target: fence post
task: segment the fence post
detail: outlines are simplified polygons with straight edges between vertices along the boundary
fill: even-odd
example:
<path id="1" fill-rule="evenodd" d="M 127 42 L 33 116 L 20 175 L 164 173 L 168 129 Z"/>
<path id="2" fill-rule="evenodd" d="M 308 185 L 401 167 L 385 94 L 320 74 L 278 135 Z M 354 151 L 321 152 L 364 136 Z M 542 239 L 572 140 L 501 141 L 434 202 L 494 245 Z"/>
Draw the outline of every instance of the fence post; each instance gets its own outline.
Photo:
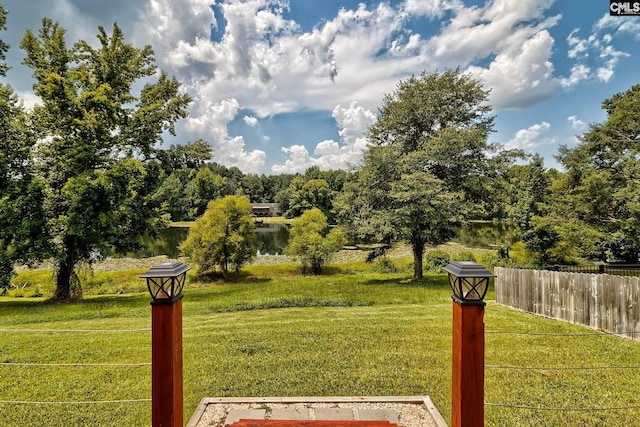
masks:
<path id="1" fill-rule="evenodd" d="M 485 354 L 484 319 L 485 304 L 484 300 L 489 285 L 489 281 L 494 275 L 479 264 L 468 261 L 454 262 L 445 267 L 453 294 L 452 349 L 452 427 L 484 427 L 484 358 Z"/>
<path id="2" fill-rule="evenodd" d="M 152 303 L 152 427 L 183 427 L 183 377 L 182 344 L 182 298 L 174 302 L 162 304 Z"/>
<path id="3" fill-rule="evenodd" d="M 150 270 L 141 276 L 147 280 L 147 286 L 152 299 L 151 305 L 152 327 L 152 426 L 157 427 L 183 427 L 183 377 L 182 314 L 182 291 L 186 278 L 186 273 L 189 267 L 180 262 L 166 262 L 152 266 Z"/>

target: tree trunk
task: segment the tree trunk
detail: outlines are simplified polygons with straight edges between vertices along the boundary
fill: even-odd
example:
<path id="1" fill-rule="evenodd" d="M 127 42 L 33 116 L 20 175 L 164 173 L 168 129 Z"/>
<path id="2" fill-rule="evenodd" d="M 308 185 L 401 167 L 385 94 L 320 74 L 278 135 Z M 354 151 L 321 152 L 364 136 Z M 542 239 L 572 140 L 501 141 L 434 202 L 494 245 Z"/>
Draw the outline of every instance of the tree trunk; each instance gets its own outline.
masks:
<path id="1" fill-rule="evenodd" d="M 228 280 L 228 274 L 226 266 L 226 258 L 225 258 L 218 263 L 218 268 L 219 266 L 222 275 L 225 282 Z"/>
<path id="2" fill-rule="evenodd" d="M 56 276 L 56 289 L 54 299 L 58 301 L 68 301 L 82 298 L 82 290 L 80 286 L 79 280 L 75 272 L 75 266 L 77 259 L 75 255 L 75 245 L 71 238 L 65 238 L 65 257 L 59 262 Z"/>
<path id="3" fill-rule="evenodd" d="M 60 301 L 67 301 L 71 299 L 70 280 L 71 275 L 71 271 L 66 260 L 59 263 L 56 278 L 56 289 L 54 299 Z"/>
<path id="4" fill-rule="evenodd" d="M 322 265 L 321 261 L 316 259 L 312 261 L 312 271 L 314 275 L 318 275 L 321 274 L 322 270 Z"/>
<path id="5" fill-rule="evenodd" d="M 412 245 L 413 258 L 414 272 L 412 281 L 423 281 L 423 263 L 424 247 L 424 243 L 420 242 L 413 242 Z"/>

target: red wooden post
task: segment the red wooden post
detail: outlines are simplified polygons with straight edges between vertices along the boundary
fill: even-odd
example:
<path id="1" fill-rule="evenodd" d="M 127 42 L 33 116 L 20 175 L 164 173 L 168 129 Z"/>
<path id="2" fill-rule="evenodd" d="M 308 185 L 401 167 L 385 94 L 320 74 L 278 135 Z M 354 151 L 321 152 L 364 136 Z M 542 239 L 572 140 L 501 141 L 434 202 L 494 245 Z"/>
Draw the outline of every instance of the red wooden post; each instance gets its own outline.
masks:
<path id="1" fill-rule="evenodd" d="M 453 300 L 452 385 L 452 427 L 484 427 L 484 324 L 483 320 L 485 303 L 466 303 L 455 299 Z"/>
<path id="2" fill-rule="evenodd" d="M 183 427 L 183 373 L 182 330 L 182 301 L 181 297 L 174 299 L 156 300 L 151 303 L 152 307 L 152 427 Z"/>

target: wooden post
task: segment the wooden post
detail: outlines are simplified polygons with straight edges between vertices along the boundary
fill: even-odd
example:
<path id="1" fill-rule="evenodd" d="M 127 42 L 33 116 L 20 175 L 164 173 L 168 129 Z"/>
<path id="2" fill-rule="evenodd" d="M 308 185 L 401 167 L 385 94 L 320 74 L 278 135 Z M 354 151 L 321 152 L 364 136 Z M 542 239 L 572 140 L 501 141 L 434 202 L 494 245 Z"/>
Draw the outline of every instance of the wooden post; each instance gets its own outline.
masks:
<path id="1" fill-rule="evenodd" d="M 152 427 L 183 427 L 183 380 L 182 325 L 182 295 L 175 300 L 155 301 L 151 303 L 152 307 Z"/>
<path id="2" fill-rule="evenodd" d="M 471 304 L 457 301 L 454 297 L 453 306 L 452 379 L 452 427 L 484 427 L 484 324 L 483 320 L 485 303 Z"/>

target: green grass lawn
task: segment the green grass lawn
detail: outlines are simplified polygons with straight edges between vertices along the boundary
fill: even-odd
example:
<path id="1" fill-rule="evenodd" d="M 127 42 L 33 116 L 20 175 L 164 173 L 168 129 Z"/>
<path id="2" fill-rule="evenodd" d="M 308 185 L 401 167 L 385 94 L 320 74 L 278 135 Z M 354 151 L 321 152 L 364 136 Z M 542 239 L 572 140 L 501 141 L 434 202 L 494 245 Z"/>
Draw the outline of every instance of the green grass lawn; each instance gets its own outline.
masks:
<path id="1" fill-rule="evenodd" d="M 430 395 L 445 419 L 450 420 L 451 330 L 451 295 L 444 275 L 428 275 L 426 284 L 411 283 L 407 272 L 385 274 L 372 272 L 365 264 L 352 263 L 334 267 L 329 275 L 300 277 L 294 265 L 252 266 L 234 283 L 188 283 L 184 293 L 184 376 L 185 424 L 203 397 L 241 396 Z M 68 426 L 79 425 L 128 426 L 149 425 L 150 414 L 150 365 L 150 308 L 148 295 L 141 292 L 123 295 L 89 295 L 83 302 L 61 305 L 46 303 L 37 298 L 0 298 L 0 421 L 3 426 Z M 497 306 L 490 291 L 486 313 L 486 403 L 564 410 L 559 411 L 486 406 L 486 421 L 489 426 L 637 425 L 640 409 L 592 410 L 598 408 L 640 406 L 640 343 Z M 102 364 L 130 363 L 140 366 L 17 366 L 8 363 L 64 364 L 76 362 Z M 520 370 L 494 367 L 624 367 L 628 369 Z M 135 400 L 119 403 L 33 404 L 8 402 L 77 402 Z M 529 334 L 498 333 L 493 331 L 525 332 Z M 592 408 L 588 411 L 572 411 L 576 408 Z"/>

